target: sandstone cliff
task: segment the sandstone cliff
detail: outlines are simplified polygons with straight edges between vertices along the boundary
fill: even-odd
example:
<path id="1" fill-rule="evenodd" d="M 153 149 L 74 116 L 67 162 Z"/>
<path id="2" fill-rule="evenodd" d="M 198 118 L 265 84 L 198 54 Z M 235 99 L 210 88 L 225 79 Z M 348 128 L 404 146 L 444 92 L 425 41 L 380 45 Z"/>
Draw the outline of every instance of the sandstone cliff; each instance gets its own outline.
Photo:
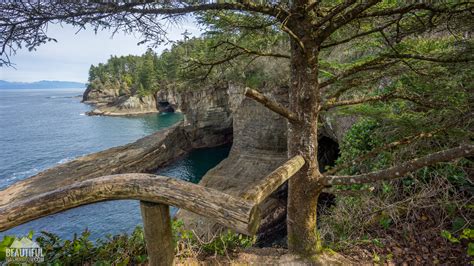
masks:
<path id="1" fill-rule="evenodd" d="M 234 104 L 238 107 L 233 114 L 233 125 L 234 135 L 232 149 L 228 157 L 204 176 L 199 184 L 214 188 L 236 196 L 242 195 L 246 191 L 257 181 L 263 178 L 286 160 L 286 136 L 287 124 L 284 119 L 252 100 L 239 97 L 241 102 L 238 104 L 239 99 L 233 98 Z M 286 214 L 286 201 L 276 194 L 263 203 L 262 210 L 263 224 L 259 234 L 269 234 L 269 230 L 275 230 L 275 224 L 282 220 Z M 220 229 L 217 224 L 208 219 L 186 211 L 182 211 L 178 214 L 178 218 L 182 219 L 187 227 L 193 230 L 202 237 L 207 237 Z M 283 88 L 283 93 L 276 94 L 275 99 L 285 103 L 285 93 Z M 235 95 L 243 95 L 243 89 L 232 87 L 231 91 L 236 90 Z"/>

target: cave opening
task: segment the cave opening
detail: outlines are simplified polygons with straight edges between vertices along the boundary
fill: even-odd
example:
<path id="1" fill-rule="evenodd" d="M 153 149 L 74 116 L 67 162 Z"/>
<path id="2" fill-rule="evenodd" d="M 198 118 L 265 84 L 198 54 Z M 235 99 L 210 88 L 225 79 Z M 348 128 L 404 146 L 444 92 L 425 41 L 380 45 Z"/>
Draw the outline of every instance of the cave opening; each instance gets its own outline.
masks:
<path id="1" fill-rule="evenodd" d="M 318 159 L 320 171 L 323 174 L 327 168 L 327 167 L 331 167 L 335 165 L 337 158 L 338 160 L 340 150 L 337 142 L 330 138 L 323 135 L 318 141 Z M 324 213 L 328 209 L 336 204 L 336 195 L 322 191 L 320 195 L 318 201 L 317 215 L 318 217 Z"/>
<path id="2" fill-rule="evenodd" d="M 175 110 L 171 104 L 167 101 L 158 101 L 158 106 L 157 106 L 159 111 L 161 112 L 165 112 L 170 113 L 175 112 Z"/>

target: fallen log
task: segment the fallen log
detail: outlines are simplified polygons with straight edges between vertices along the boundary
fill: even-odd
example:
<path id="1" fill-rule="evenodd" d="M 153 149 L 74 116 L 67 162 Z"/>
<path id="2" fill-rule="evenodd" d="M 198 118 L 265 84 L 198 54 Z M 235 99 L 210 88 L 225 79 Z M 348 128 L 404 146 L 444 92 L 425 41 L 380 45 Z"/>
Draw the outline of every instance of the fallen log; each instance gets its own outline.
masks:
<path id="1" fill-rule="evenodd" d="M 148 202 L 169 205 L 188 210 L 213 219 L 219 223 L 247 235 L 252 235 L 256 232 L 259 220 L 258 209 L 254 203 L 235 197 L 217 190 L 172 178 L 147 174 L 123 174 L 95 178 L 76 183 L 40 194 L 30 193 L 30 197 L 0 205 L 0 232 L 41 217 L 84 205 L 107 200 L 133 199 Z M 0 198 L 4 198 L 4 191 L 0 191 Z"/>

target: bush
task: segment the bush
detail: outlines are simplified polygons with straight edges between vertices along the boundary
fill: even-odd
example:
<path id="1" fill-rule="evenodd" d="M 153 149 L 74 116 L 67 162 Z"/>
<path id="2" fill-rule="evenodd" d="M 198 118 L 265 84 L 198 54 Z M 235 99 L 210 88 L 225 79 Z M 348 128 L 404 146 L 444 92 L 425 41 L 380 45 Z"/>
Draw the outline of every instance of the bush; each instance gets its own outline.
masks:
<path id="1" fill-rule="evenodd" d="M 472 226 L 474 215 L 473 208 L 469 203 L 472 198 L 474 187 L 468 176 L 468 170 L 473 168 L 473 164 L 468 158 L 423 168 L 398 180 L 382 181 L 371 184 L 344 186 L 337 186 L 333 188 L 337 196 L 336 205 L 329 209 L 323 210 L 324 215 L 320 216 L 320 231 L 325 245 L 329 248 L 349 254 L 357 250 L 370 250 L 369 254 L 381 254 L 390 255 L 389 250 L 404 247 L 419 253 L 425 253 L 436 249 L 448 254 L 452 249 L 465 250 L 464 255 L 474 245 L 463 241 L 462 245 L 436 247 L 432 246 L 443 242 L 441 234 L 451 242 Z M 340 148 L 341 155 L 336 165 L 348 165 L 349 167 L 338 172 L 344 174 L 357 174 L 379 170 L 388 167 L 406 159 L 431 152 L 433 143 L 443 146 L 442 140 L 415 143 L 411 146 L 403 146 L 396 149 L 386 150 L 356 165 L 349 163 L 356 158 L 369 152 L 374 149 L 394 140 L 388 133 L 387 125 L 376 119 L 365 118 L 356 123 L 347 133 Z M 415 249 L 425 247 L 423 252 Z M 435 255 L 429 254 L 429 259 Z"/>

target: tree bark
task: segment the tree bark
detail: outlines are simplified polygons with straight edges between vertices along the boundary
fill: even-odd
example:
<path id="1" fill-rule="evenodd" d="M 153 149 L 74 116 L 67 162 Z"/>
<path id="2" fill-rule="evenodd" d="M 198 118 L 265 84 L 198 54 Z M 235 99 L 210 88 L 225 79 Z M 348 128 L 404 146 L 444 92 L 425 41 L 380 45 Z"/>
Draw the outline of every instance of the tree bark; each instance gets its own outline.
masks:
<path id="1" fill-rule="evenodd" d="M 318 197 L 323 187 L 317 185 L 322 178 L 317 161 L 318 139 L 318 120 L 320 101 L 318 78 L 318 47 L 311 38 L 310 27 L 307 18 L 302 17 L 291 26 L 297 36 L 302 36 L 300 42 L 292 40 L 291 51 L 291 81 L 289 93 L 290 110 L 296 114 L 301 123 L 297 124 L 289 123 L 288 140 L 288 154 L 290 158 L 300 154 L 305 160 L 305 165 L 289 181 L 287 218 L 288 240 L 288 246 L 291 251 L 312 259 L 322 248 L 316 226 L 316 210 Z M 300 47 L 302 42 L 305 47 Z"/>
<path id="2" fill-rule="evenodd" d="M 146 246 L 149 260 L 149 265 L 153 266 L 164 265 L 173 265 L 174 257 L 174 248 L 170 214 L 169 205 L 142 201 L 140 203 L 142 218 L 144 226 L 144 233 L 146 242 Z"/>

